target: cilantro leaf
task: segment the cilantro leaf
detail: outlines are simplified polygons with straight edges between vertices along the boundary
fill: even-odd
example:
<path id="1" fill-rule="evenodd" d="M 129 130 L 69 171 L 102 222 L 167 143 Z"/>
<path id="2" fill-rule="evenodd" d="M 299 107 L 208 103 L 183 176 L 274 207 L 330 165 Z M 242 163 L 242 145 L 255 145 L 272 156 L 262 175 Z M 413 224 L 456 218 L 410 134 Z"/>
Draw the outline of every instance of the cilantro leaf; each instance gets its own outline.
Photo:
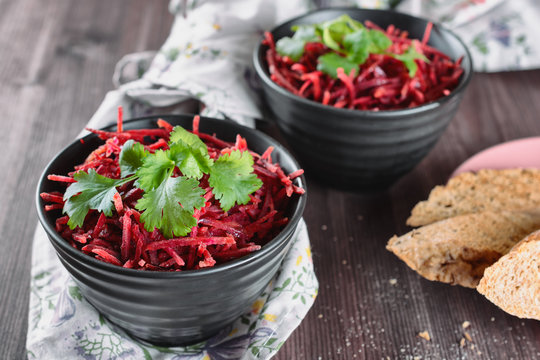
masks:
<path id="1" fill-rule="evenodd" d="M 424 55 L 418 52 L 415 47 L 411 44 L 403 54 L 394 54 L 393 57 L 403 62 L 407 68 L 409 72 L 409 77 L 414 77 L 416 73 L 418 67 L 415 60 L 421 60 L 425 62 L 429 62 L 429 59 Z"/>
<path id="2" fill-rule="evenodd" d="M 171 133 L 170 142 L 170 149 L 168 155 L 170 159 L 172 159 L 179 168 L 183 175 L 199 179 L 202 177 L 203 173 L 209 173 L 211 167 L 213 163 L 209 156 L 207 147 L 197 135 L 193 134 L 182 128 L 177 126 Z"/>
<path id="3" fill-rule="evenodd" d="M 328 47 L 340 53 L 339 54 L 332 52 L 319 56 L 317 69 L 335 78 L 337 77 L 337 68 L 342 67 L 345 73 L 349 74 L 352 69 L 357 67 L 365 62 L 371 53 L 379 54 L 384 52 L 387 48 L 391 46 L 392 42 L 383 32 L 372 29 L 367 29 L 359 22 L 345 15 L 334 20 L 325 22 L 320 25 L 322 33 L 322 42 Z"/>
<path id="4" fill-rule="evenodd" d="M 335 78 L 337 77 L 337 68 L 342 67 L 345 73 L 350 74 L 351 69 L 356 68 L 367 60 L 370 54 L 383 54 L 392 44 L 392 40 L 382 31 L 375 29 L 368 29 L 360 22 L 347 15 L 343 15 L 335 19 L 312 25 L 298 25 L 291 27 L 295 32 L 293 36 L 281 38 L 276 44 L 277 53 L 288 56 L 294 61 L 298 61 L 303 54 L 305 43 L 309 41 L 317 41 L 334 51 L 319 56 L 317 69 Z M 411 72 L 412 67 L 416 66 L 413 59 L 408 56 L 403 56 L 404 62 Z"/>
<path id="5" fill-rule="evenodd" d="M 156 228 L 160 229 L 164 236 L 168 238 L 176 236 L 184 236 L 188 234 L 191 228 L 197 224 L 196 220 L 193 216 L 195 208 L 200 209 L 205 205 L 204 190 L 198 186 L 199 182 L 195 179 L 190 179 L 183 176 L 178 177 L 168 177 L 156 188 L 145 193 L 135 206 L 137 210 L 144 211 L 141 215 L 141 220 L 144 224 L 146 230 L 151 232 Z"/>
<path id="6" fill-rule="evenodd" d="M 203 175 L 203 173 L 208 173 L 213 162 L 208 155 L 203 153 L 197 149 L 193 149 L 183 143 L 179 142 L 171 145 L 170 149 L 167 153 L 170 159 L 174 161 L 184 176 L 191 178 L 200 179 Z"/>
<path id="7" fill-rule="evenodd" d="M 136 173 L 137 169 L 143 165 L 143 160 L 148 154 L 143 145 L 130 139 L 131 140 L 126 141 L 123 146 L 119 156 L 119 163 L 121 171 L 121 176 L 125 177 Z"/>
<path id="8" fill-rule="evenodd" d="M 249 153 L 236 150 L 220 157 L 215 161 L 210 158 L 206 144 L 196 135 L 180 127 L 176 127 L 171 133 L 168 150 L 156 150 L 153 154 L 146 150 L 142 144 L 130 140 L 125 142 L 118 159 L 123 179 L 113 179 L 100 175 L 93 169 L 87 172 L 81 171 L 74 175 L 75 182 L 68 187 L 64 195 L 64 211 L 70 218 L 68 223 L 71 229 L 82 225 L 89 210 L 94 209 L 110 217 L 114 208 L 114 197 L 117 193 L 116 187 L 131 181 L 135 181 L 134 185 L 145 192 L 134 207 L 141 211 L 141 221 L 148 231 L 160 230 L 166 237 L 185 236 L 196 224 L 196 220 L 193 216 L 195 210 L 203 207 L 206 201 L 204 197 L 205 190 L 201 188 L 198 180 L 205 174 L 210 174 L 208 181 L 223 210 L 228 211 L 235 203 L 244 204 L 250 201 L 249 195 L 261 187 L 263 182 L 253 173 L 253 158 Z M 172 177 L 176 166 L 182 171 L 182 176 Z"/>
<path id="9" fill-rule="evenodd" d="M 379 54 L 382 53 L 392 45 L 392 41 L 386 34 L 381 31 L 372 28 L 369 32 L 369 37 L 371 42 L 369 51 L 371 53 L 375 53 Z"/>
<path id="10" fill-rule="evenodd" d="M 276 42 L 276 51 L 281 55 L 290 57 L 294 61 L 298 61 L 304 53 L 304 47 L 307 42 L 318 42 L 319 40 L 315 26 L 309 25 L 298 25 L 291 27 L 295 32 L 292 37 L 284 37 L 280 39 Z"/>
<path id="11" fill-rule="evenodd" d="M 348 15 L 342 15 L 340 18 L 341 20 L 346 22 L 350 28 L 354 31 L 364 28 L 364 25 L 359 21 L 353 19 Z"/>
<path id="12" fill-rule="evenodd" d="M 324 46 L 325 45 L 329 48 L 339 52 L 340 50 L 341 52 L 341 48 L 338 41 L 334 37 L 338 37 L 335 32 L 333 33 L 330 26 L 325 26 L 327 27 L 323 27 L 323 33 L 322 38 Z"/>
<path id="13" fill-rule="evenodd" d="M 216 199 L 220 201 L 220 205 L 223 210 L 227 211 L 236 204 L 244 204 L 248 203 L 250 199 L 249 195 L 258 189 L 262 186 L 262 181 L 253 172 L 253 157 L 246 151 L 242 152 L 236 149 L 229 154 L 224 154 L 217 159 L 210 171 L 209 184 L 213 189 L 212 191 Z"/>
<path id="14" fill-rule="evenodd" d="M 363 64 L 367 59 L 369 55 L 370 36 L 368 31 L 364 29 L 360 29 L 352 33 L 348 34 L 344 37 L 343 44 L 346 51 L 348 53 L 347 58 L 352 61 L 358 64 Z"/>
<path id="15" fill-rule="evenodd" d="M 305 41 L 288 37 L 283 37 L 276 42 L 276 50 L 279 54 L 283 56 L 287 56 L 294 61 L 298 61 L 302 56 L 304 52 Z"/>
<path id="16" fill-rule="evenodd" d="M 158 187 L 171 175 L 176 165 L 174 160 L 171 159 L 169 155 L 169 151 L 157 150 L 154 154 L 144 158 L 142 166 L 137 170 L 136 174 L 139 178 L 139 187 L 146 192 Z"/>
<path id="17" fill-rule="evenodd" d="M 197 135 L 190 132 L 186 130 L 180 126 L 175 126 L 173 130 L 170 134 L 170 138 L 169 142 L 170 144 L 175 143 L 180 141 L 195 149 L 199 149 L 206 152 L 208 154 L 207 146 L 205 144 Z"/>
<path id="18" fill-rule="evenodd" d="M 333 78 L 337 78 L 337 68 L 342 68 L 346 74 L 350 74 L 351 70 L 359 67 L 357 63 L 339 55 L 335 53 L 327 53 L 318 57 L 318 62 L 317 69 L 333 77 Z"/>
<path id="19" fill-rule="evenodd" d="M 364 28 L 360 22 L 354 20 L 347 15 L 343 15 L 335 19 L 324 22 L 318 26 L 322 34 L 322 43 L 328 47 L 336 51 L 341 52 L 342 48 L 341 44 L 343 43 L 344 37 L 351 33 L 360 29 Z"/>
<path id="20" fill-rule="evenodd" d="M 294 39 L 301 40 L 305 42 L 315 42 L 319 41 L 319 34 L 318 34 L 316 26 L 312 25 L 296 25 L 291 28 L 295 31 L 295 32 L 293 36 Z"/>
<path id="21" fill-rule="evenodd" d="M 355 62 L 359 65 L 363 64 L 366 61 L 370 54 L 382 54 L 386 49 L 392 45 L 392 41 L 382 32 L 374 29 L 370 30 L 369 29 L 361 28 L 352 33 L 346 35 L 343 40 L 343 45 L 348 59 Z"/>
<path id="22" fill-rule="evenodd" d="M 111 216 L 114 207 L 113 200 L 114 193 L 117 193 L 116 187 L 134 179 L 134 177 L 123 179 L 112 179 L 98 174 L 94 169 L 90 169 L 88 172 L 80 171 L 74 174 L 74 178 L 77 182 L 71 184 L 66 190 L 64 197 L 65 202 L 63 210 L 69 217 L 68 225 L 72 229 L 83 224 L 85 218 L 89 210 L 92 209 L 102 212 L 107 216 Z"/>

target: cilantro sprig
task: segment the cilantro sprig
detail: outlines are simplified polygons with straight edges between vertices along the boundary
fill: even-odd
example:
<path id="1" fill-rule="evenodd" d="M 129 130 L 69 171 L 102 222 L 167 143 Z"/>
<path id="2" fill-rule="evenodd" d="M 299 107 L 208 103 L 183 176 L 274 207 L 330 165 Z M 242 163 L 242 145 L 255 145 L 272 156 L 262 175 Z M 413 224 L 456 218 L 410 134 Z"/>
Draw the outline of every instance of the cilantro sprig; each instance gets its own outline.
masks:
<path id="1" fill-rule="evenodd" d="M 346 74 L 350 74 L 351 70 L 357 68 L 367 60 L 370 54 L 386 54 L 400 60 L 408 70 L 410 77 L 414 77 L 417 70 L 416 59 L 428 62 L 427 58 L 416 50 L 411 44 L 403 54 L 396 54 L 388 51 L 393 42 L 386 34 L 379 30 L 366 28 L 362 23 L 355 20 L 344 14 L 336 19 L 312 25 L 298 25 L 291 28 L 295 32 L 292 37 L 283 37 L 276 42 L 276 50 L 280 55 L 288 57 L 297 62 L 303 56 L 306 42 L 318 42 L 323 44 L 334 51 L 319 56 L 317 69 L 337 79 L 337 69 L 342 67 Z"/>
<path id="2" fill-rule="evenodd" d="M 223 210 L 228 211 L 237 202 L 244 204 L 250 201 L 249 195 L 261 187 L 262 182 L 256 175 L 252 173 L 253 165 L 253 158 L 247 151 L 243 152 L 236 150 L 229 154 L 225 154 L 218 158 L 210 171 L 209 184 L 213 189 L 214 196 L 218 199 Z"/>
<path id="3" fill-rule="evenodd" d="M 112 179 L 98 174 L 94 169 L 90 169 L 88 172 L 80 171 L 74 174 L 74 178 L 77 182 L 71 184 L 66 190 L 64 194 L 64 199 L 65 203 L 63 211 L 69 215 L 68 225 L 72 229 L 83 224 L 86 215 L 90 209 L 94 209 L 104 213 L 107 216 L 111 216 L 113 208 L 113 197 L 117 192 L 116 187 L 133 180 L 134 176 L 123 179 Z"/>
<path id="4" fill-rule="evenodd" d="M 114 196 L 118 192 L 117 187 L 135 180 L 134 185 L 144 191 L 142 198 L 138 200 L 135 209 L 142 211 L 141 219 L 147 231 L 152 231 L 156 228 L 162 231 L 164 237 L 185 236 L 197 222 L 193 216 L 195 209 L 201 209 L 205 204 L 205 190 L 200 187 L 200 180 L 204 174 L 208 174 L 208 182 L 215 197 L 224 211 L 228 211 L 236 204 L 247 204 L 250 199 L 249 195 L 262 187 L 262 182 L 253 171 L 253 156 L 247 151 L 233 150 L 220 156 L 214 161 L 209 155 L 207 146 L 198 136 L 177 125 L 170 133 L 169 150 L 157 150 L 153 153 L 146 150 L 142 144 L 129 140 L 125 142 L 119 155 L 118 160 L 121 172 L 121 179 L 114 179 L 103 176 L 91 168 L 88 172 L 80 171 L 74 174 L 75 182 L 68 187 L 64 195 L 65 204 L 63 210 L 69 217 L 68 225 L 72 229 L 83 225 L 85 217 L 91 209 L 102 212 L 107 216 L 111 216 L 114 208 Z M 181 176 L 173 176 L 176 168 L 181 172 Z"/>
<path id="5" fill-rule="evenodd" d="M 205 205 L 204 190 L 198 186 L 199 184 L 197 180 L 183 176 L 175 177 L 168 176 L 164 180 L 157 188 L 145 193 L 135 206 L 139 210 L 144 210 L 141 216 L 141 220 L 145 225 L 146 230 L 151 231 L 155 228 L 160 228 L 165 237 L 182 236 L 186 235 L 192 227 L 196 225 L 196 219 L 193 217 L 194 209 L 200 209 Z"/>

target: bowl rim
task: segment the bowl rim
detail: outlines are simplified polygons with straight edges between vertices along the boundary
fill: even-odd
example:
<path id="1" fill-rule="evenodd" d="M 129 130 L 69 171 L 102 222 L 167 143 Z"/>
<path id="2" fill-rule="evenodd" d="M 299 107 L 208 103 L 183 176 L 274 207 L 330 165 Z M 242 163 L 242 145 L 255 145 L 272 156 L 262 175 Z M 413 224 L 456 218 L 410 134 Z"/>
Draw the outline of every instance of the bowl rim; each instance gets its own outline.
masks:
<path id="1" fill-rule="evenodd" d="M 264 245 L 259 250 L 231 261 L 208 268 L 178 271 L 148 271 L 126 268 L 98 260 L 74 248 L 57 233 L 53 225 L 48 222 L 40 194 L 40 189 L 50 173 L 50 169 L 61 155 L 80 142 L 99 137 L 95 134 L 91 133 L 83 136 L 79 136 L 73 141 L 56 153 L 52 159 L 46 165 L 39 178 L 36 189 L 35 200 L 39 221 L 47 234 L 49 241 L 53 242 L 70 256 L 87 265 L 95 266 L 99 270 L 129 277 L 169 279 L 179 279 L 202 277 L 224 272 L 241 267 L 258 259 L 273 251 L 285 241 L 285 234 L 292 233 L 288 240 L 292 242 L 294 234 L 297 230 L 298 224 L 303 215 L 307 200 L 307 188 L 304 174 L 298 177 L 298 186 L 304 189 L 305 193 L 298 197 L 296 208 L 285 227 L 273 238 Z M 201 116 L 201 123 L 208 122 L 225 122 L 237 128 L 237 133 L 246 132 L 270 142 L 274 148 L 283 152 L 292 162 L 295 168 L 301 169 L 300 165 L 293 156 L 280 142 L 259 130 L 247 127 L 230 120 Z M 123 124 L 128 126 L 136 122 L 151 121 L 156 124 L 158 118 L 192 118 L 194 114 L 165 114 L 133 118 L 123 121 Z M 108 131 L 116 129 L 116 123 L 99 128 Z"/>
<path id="2" fill-rule="evenodd" d="M 393 119 L 397 116 L 409 116 L 433 110 L 443 105 L 466 89 L 472 77 L 473 71 L 473 64 L 471 55 L 468 48 L 460 37 L 451 30 L 440 24 L 439 22 L 431 21 L 434 28 L 453 37 L 461 46 L 464 52 L 462 61 L 467 63 L 467 68 L 462 66 L 463 70 L 462 78 L 456 88 L 448 95 L 416 107 L 401 109 L 372 111 L 374 110 L 365 110 L 338 108 L 316 102 L 291 93 L 271 80 L 264 66 L 259 60 L 259 54 L 267 47 L 261 43 L 265 36 L 261 36 L 259 41 L 252 54 L 252 60 L 256 72 L 261 80 L 268 86 L 282 95 L 290 98 L 307 106 L 311 106 L 320 111 L 333 111 L 338 114 L 347 115 L 353 113 L 363 117 L 375 117 L 384 120 L 389 120 Z M 378 9 L 366 9 L 354 7 L 327 7 L 310 11 L 281 23 L 273 27 L 269 32 L 273 33 L 279 28 L 292 25 L 297 21 L 314 14 L 320 13 L 341 11 L 348 15 L 352 12 L 379 13 L 383 13 L 401 16 L 416 21 L 430 22 L 430 20 L 405 13 L 392 10 Z M 403 121 L 407 121 L 404 117 Z"/>

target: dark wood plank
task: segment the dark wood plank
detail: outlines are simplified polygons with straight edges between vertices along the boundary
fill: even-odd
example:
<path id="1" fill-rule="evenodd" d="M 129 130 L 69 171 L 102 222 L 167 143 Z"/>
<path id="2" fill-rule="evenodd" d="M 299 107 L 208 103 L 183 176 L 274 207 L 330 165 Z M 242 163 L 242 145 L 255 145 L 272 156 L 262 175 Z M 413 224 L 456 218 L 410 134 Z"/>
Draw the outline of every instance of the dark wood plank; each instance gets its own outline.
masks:
<path id="1" fill-rule="evenodd" d="M 47 162 L 79 132 L 100 104 L 106 92 L 113 88 L 111 80 L 115 64 L 124 54 L 142 50 L 159 49 L 168 34 L 173 18 L 168 12 L 168 1 L 121 0 L 112 2 L 105 0 L 75 2 L 66 0 L 45 1 L 23 0 L 19 1 L 4 1 L 0 3 L 0 44 L 2 48 L 0 74 L 0 106 L 2 113 L 0 138 L 4 151 L 0 159 L 0 196 L 3 205 L 0 209 L 0 224 L 1 228 L 0 247 L 3 251 L 0 257 L 0 316 L 2 320 L 0 354 L 0 359 L 20 359 L 26 356 L 25 344 L 27 328 L 31 242 L 37 219 L 34 207 L 34 192 L 38 177 Z"/>

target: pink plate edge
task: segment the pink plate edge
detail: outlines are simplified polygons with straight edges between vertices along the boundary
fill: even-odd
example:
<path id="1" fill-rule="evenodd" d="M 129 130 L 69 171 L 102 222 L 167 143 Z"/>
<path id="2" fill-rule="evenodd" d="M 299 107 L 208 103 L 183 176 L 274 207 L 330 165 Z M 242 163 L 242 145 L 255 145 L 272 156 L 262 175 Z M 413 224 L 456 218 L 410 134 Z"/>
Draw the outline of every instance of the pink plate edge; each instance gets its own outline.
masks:
<path id="1" fill-rule="evenodd" d="M 540 136 L 536 136 L 513 140 L 496 145 L 483 150 L 468 159 L 455 169 L 450 178 L 464 172 L 473 171 L 477 171 L 481 169 L 496 169 L 519 168 L 540 168 Z"/>

